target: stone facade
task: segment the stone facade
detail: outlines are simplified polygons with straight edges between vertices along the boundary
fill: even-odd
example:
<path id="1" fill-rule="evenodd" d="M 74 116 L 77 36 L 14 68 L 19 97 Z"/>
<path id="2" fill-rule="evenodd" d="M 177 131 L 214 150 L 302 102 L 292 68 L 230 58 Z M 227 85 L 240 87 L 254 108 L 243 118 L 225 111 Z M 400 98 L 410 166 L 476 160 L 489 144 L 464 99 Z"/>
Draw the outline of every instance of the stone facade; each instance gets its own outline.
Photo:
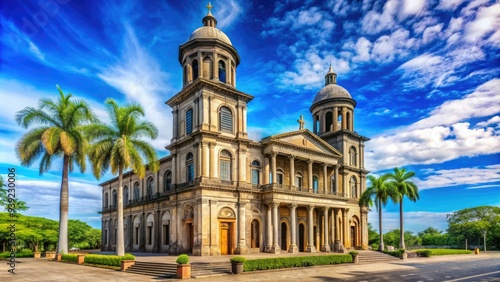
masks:
<path id="1" fill-rule="evenodd" d="M 179 59 L 183 72 L 183 89 L 165 103 L 173 109 L 173 138 L 167 148 L 171 155 L 162 159 L 160 171 L 153 173 L 148 171 L 144 180 L 129 172 L 124 174 L 124 230 L 126 251 L 156 252 L 173 254 L 188 253 L 201 256 L 262 252 L 281 253 L 344 251 L 354 247 L 366 248 L 368 240 L 367 227 L 367 210 L 358 206 L 358 198 L 365 189 L 367 172 L 364 168 L 364 142 L 370 140 L 354 132 L 354 108 L 356 104 L 347 91 L 336 83 L 336 74 L 330 69 L 325 78 L 325 86 L 315 97 L 310 109 L 314 122 L 314 132 L 305 129 L 303 119 L 299 120 L 299 130 L 267 137 L 257 142 L 249 139 L 247 133 L 247 105 L 253 97 L 236 89 L 236 71 L 240 58 L 228 37 L 215 26 L 217 22 L 210 12 L 203 20 L 204 26 L 194 31 L 188 41 L 179 48 Z M 116 242 L 118 178 L 101 183 L 103 198 L 102 221 L 102 250 L 114 250 Z"/>

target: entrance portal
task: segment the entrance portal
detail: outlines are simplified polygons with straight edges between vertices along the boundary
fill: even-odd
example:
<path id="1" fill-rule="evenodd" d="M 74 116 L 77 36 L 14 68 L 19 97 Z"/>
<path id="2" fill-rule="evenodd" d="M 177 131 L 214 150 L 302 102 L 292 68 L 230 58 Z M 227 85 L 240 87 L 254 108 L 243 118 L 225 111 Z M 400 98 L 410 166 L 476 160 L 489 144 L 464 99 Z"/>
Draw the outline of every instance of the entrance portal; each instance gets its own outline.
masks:
<path id="1" fill-rule="evenodd" d="M 299 226 L 298 242 L 299 252 L 304 252 L 305 248 L 305 242 L 304 237 L 305 229 L 304 224 L 300 223 Z"/>
<path id="2" fill-rule="evenodd" d="M 260 232 L 259 223 L 257 220 L 253 220 L 251 224 L 251 248 L 259 248 L 260 246 Z"/>
<path id="3" fill-rule="evenodd" d="M 356 235 L 356 228 L 355 226 L 351 226 L 351 246 L 353 247 L 357 246 Z"/>
<path id="4" fill-rule="evenodd" d="M 281 225 L 281 250 L 286 251 L 288 246 L 287 241 L 287 227 L 286 223 L 283 222 Z"/>
<path id="5" fill-rule="evenodd" d="M 220 243 L 221 255 L 233 254 L 232 253 L 231 244 L 232 246 L 231 237 L 231 223 L 225 222 L 221 222 L 220 233 Z"/>

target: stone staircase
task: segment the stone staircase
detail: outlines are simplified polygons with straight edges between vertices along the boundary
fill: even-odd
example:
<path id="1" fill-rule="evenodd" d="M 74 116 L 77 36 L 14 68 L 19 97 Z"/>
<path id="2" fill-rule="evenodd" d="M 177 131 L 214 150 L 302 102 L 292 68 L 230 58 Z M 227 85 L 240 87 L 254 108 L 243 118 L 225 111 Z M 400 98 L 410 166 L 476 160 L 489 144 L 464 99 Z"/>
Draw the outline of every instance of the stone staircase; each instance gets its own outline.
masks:
<path id="1" fill-rule="evenodd" d="M 207 276 L 222 275 L 231 274 L 231 264 L 228 260 L 228 262 L 206 263 L 202 263 L 200 262 L 196 263 L 192 263 L 191 276 L 195 278 L 197 278 Z"/>
<path id="2" fill-rule="evenodd" d="M 160 278 L 176 278 L 176 271 L 177 265 L 173 263 L 162 263 L 146 262 L 136 261 L 135 264 L 127 269 L 126 272 L 137 274 L 152 276 Z"/>
<path id="3" fill-rule="evenodd" d="M 361 264 L 373 263 L 384 262 L 397 261 L 400 259 L 377 251 L 358 251 L 359 253 L 359 257 L 358 257 L 360 265 Z"/>
<path id="4" fill-rule="evenodd" d="M 175 278 L 177 265 L 173 263 L 162 263 L 146 262 L 136 261 L 135 264 L 126 270 L 127 272 L 137 274 L 151 276 L 159 278 Z M 231 266 L 230 262 L 208 263 L 204 263 L 198 262 L 196 263 L 191 263 L 191 277 L 195 278 L 200 277 L 210 276 L 231 274 Z"/>

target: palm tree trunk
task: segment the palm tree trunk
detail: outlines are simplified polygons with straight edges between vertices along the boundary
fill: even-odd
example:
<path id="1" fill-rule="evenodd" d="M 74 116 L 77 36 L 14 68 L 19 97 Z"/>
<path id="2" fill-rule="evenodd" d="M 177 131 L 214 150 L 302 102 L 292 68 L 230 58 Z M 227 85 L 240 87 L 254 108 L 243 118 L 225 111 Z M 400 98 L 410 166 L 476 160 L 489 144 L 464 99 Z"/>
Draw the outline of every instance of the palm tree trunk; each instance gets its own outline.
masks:
<path id="1" fill-rule="evenodd" d="M 118 176 L 119 184 L 118 193 L 117 198 L 118 196 L 117 217 L 118 217 L 117 222 L 117 234 L 116 251 L 118 256 L 122 256 L 125 255 L 124 237 L 124 233 L 123 210 L 123 188 L 122 184 L 123 180 L 123 170 L 120 166 L 119 171 L 119 178 Z"/>
<path id="2" fill-rule="evenodd" d="M 382 232 L 382 207 L 380 199 L 378 199 L 378 203 L 379 221 L 379 240 L 380 238 L 379 247 L 378 251 L 384 251 L 383 230 Z"/>
<path id="3" fill-rule="evenodd" d="M 68 254 L 68 221 L 69 199 L 68 182 L 69 160 L 69 156 L 64 155 L 63 160 L 63 170 L 61 186 L 60 194 L 59 229 L 59 234 L 57 254 Z"/>
<path id="4" fill-rule="evenodd" d="M 401 195 L 400 200 L 400 244 L 399 248 L 401 249 L 405 249 L 404 234 L 403 216 L 403 198 Z"/>

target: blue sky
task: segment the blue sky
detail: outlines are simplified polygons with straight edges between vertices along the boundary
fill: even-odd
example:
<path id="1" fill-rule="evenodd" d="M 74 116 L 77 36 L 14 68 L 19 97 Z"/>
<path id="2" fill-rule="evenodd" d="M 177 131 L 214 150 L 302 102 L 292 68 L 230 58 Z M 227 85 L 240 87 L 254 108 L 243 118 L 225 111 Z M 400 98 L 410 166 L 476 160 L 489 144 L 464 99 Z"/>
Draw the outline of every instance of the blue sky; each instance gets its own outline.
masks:
<path id="1" fill-rule="evenodd" d="M 386 173 L 397 165 L 415 171 L 421 199 L 416 203 L 405 202 L 405 228 L 416 232 L 432 226 L 444 230 L 446 214 L 463 208 L 481 205 L 500 205 L 500 51 L 500 2 L 488 0 L 464 1 L 460 0 L 320 1 L 254 1 L 214 0 L 212 12 L 218 21 L 218 27 L 228 35 L 242 59 L 237 71 L 237 89 L 255 96 L 248 109 L 248 125 L 250 136 L 256 140 L 268 135 L 298 129 L 297 118 L 303 114 L 310 130 L 312 124 L 309 108 L 315 94 L 323 87 L 324 77 L 330 64 L 338 75 L 337 82 L 348 90 L 356 101 L 355 131 L 372 139 L 366 145 L 366 168 L 376 174 Z M 57 98 L 56 83 L 64 90 L 88 101 L 97 115 L 106 120 L 103 102 L 108 96 L 123 102 L 139 102 L 147 111 L 146 117 L 157 125 L 161 135 L 152 143 L 162 157 L 168 154 L 164 149 L 171 137 L 171 109 L 163 103 L 182 88 L 181 68 L 178 61 L 178 46 L 186 42 L 191 32 L 202 25 L 201 20 L 207 12 L 204 1 L 98 1 L 52 0 L 48 1 L 4 1 L 1 6 L 0 65 L 0 152 L 1 174 L 5 175 L 9 166 L 18 170 L 18 196 L 31 207 L 27 214 L 57 219 L 61 163 L 55 163 L 51 171 L 39 177 L 37 166 L 21 168 L 14 152 L 15 143 L 25 131 L 14 120 L 15 113 L 27 106 L 35 106 L 41 97 Z M 70 218 L 85 220 L 95 227 L 100 227 L 101 191 L 89 170 L 86 174 L 74 173 L 70 175 Z M 398 227 L 398 207 L 391 204 L 384 209 L 384 232 Z M 377 227 L 377 213 L 369 213 L 369 221 Z"/>

